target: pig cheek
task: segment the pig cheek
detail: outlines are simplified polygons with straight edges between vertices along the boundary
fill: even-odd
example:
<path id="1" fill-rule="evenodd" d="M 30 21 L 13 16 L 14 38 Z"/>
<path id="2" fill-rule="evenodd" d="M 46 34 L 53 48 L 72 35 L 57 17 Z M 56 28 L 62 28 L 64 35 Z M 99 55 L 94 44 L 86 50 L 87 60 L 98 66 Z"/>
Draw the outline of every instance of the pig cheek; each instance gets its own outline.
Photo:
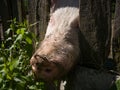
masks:
<path id="1" fill-rule="evenodd" d="M 60 73 L 59 74 L 59 69 L 55 66 L 57 65 L 51 64 L 50 65 L 41 67 L 40 69 L 39 67 L 39 70 L 35 68 L 37 67 L 32 66 L 32 69 L 36 80 L 40 80 L 49 81 L 53 81 L 53 80 L 58 78 Z"/>
<path id="2" fill-rule="evenodd" d="M 55 61 L 53 62 L 56 62 L 60 64 L 62 69 L 64 69 L 63 72 L 60 72 L 64 74 L 66 72 L 67 73 L 70 69 L 72 67 L 72 63 L 70 62 L 69 62 L 68 58 L 70 58 L 65 55 L 56 55 L 55 60 L 54 58 Z"/>
<path id="3" fill-rule="evenodd" d="M 53 80 L 58 78 L 59 74 L 59 71 L 55 66 L 54 70 L 53 68 L 51 72 L 46 72 L 46 68 L 45 68 L 42 70 L 41 71 L 39 74 L 40 74 L 40 78 L 41 78 L 46 81 L 53 81 Z"/>

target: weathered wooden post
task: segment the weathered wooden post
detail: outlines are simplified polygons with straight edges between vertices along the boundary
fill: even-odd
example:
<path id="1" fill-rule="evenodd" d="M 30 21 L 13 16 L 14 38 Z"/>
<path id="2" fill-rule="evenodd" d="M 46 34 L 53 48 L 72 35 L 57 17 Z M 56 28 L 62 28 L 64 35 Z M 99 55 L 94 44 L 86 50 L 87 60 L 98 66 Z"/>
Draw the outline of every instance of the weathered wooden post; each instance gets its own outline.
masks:
<path id="1" fill-rule="evenodd" d="M 3 0 L 1 1 L 0 2 L 0 14 L 2 22 L 3 28 L 3 32 L 9 27 L 8 20 L 10 19 L 10 15 L 9 11 L 10 13 L 9 8 L 7 1 L 8 0 Z"/>
<path id="2" fill-rule="evenodd" d="M 114 59 L 117 65 L 116 64 L 116 69 L 120 74 L 120 0 L 116 0 L 115 14 L 114 24 L 113 35 L 113 49 Z"/>
<path id="3" fill-rule="evenodd" d="M 29 14 L 29 24 L 31 25 L 30 30 L 31 31 L 35 33 L 37 37 L 38 39 L 39 37 L 40 42 L 44 37 L 44 35 L 46 31 L 47 25 L 49 19 L 49 15 L 50 5 L 49 6 L 50 3 L 49 2 L 51 1 L 47 0 L 31 0 L 33 1 L 28 1 L 28 2 L 29 11 L 28 9 Z M 34 46 L 35 46 L 35 42 L 34 43 L 33 47 Z M 37 47 L 34 47 L 34 49 L 35 48 Z"/>
<path id="4" fill-rule="evenodd" d="M 82 50 L 82 55 L 83 65 L 85 61 L 85 66 L 87 63 L 89 67 L 94 66 L 98 68 L 102 68 L 108 56 L 110 47 L 111 30 L 111 22 L 110 5 L 110 1 L 100 0 L 94 1 L 96 0 L 88 0 L 90 1 L 84 0 L 80 0 L 80 27 L 82 36 L 83 36 L 81 40 L 82 40 L 81 45 L 80 43 Z"/>
<path id="5" fill-rule="evenodd" d="M 1 41 L 4 40 L 3 33 L 3 27 L 2 22 L 2 18 L 0 16 L 0 43 L 1 45 Z"/>
<path id="6" fill-rule="evenodd" d="M 30 29 L 33 33 L 34 31 L 37 36 L 37 38 L 38 36 L 41 41 L 44 37 L 45 32 L 49 18 L 49 8 L 50 10 L 49 3 L 48 4 L 49 0 L 31 0 L 33 1 L 28 1 L 29 9 L 29 24 L 33 24 L 31 28 Z"/>

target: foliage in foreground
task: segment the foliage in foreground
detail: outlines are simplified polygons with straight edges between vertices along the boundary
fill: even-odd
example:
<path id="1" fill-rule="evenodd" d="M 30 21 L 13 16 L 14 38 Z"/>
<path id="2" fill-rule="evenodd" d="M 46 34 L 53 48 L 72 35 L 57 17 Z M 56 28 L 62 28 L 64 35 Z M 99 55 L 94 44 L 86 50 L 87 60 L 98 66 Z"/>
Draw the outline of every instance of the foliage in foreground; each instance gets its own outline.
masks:
<path id="1" fill-rule="evenodd" d="M 31 68 L 29 64 L 29 61 L 33 51 L 32 48 L 32 38 L 35 38 L 35 35 L 28 30 L 27 22 L 25 21 L 22 23 L 17 22 L 15 18 L 14 20 L 11 21 L 10 28 L 6 31 L 5 36 L 5 40 L 0 43 L 0 90 L 37 90 L 42 90 L 38 88 L 42 88 L 43 84 L 42 82 L 40 83 L 34 81 L 33 78 L 32 74 L 30 70 L 31 70 Z"/>

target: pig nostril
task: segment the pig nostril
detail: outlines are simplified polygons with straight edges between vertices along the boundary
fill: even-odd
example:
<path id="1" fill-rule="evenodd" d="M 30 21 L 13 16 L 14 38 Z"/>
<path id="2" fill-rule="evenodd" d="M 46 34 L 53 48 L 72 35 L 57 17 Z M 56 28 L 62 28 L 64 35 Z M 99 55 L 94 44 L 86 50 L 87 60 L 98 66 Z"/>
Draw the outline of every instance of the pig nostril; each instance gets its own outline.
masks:
<path id="1" fill-rule="evenodd" d="M 52 72 L 52 69 L 47 68 L 46 70 L 45 68 L 45 72 L 49 73 Z"/>
<path id="2" fill-rule="evenodd" d="M 43 66 L 43 64 L 41 63 L 36 63 L 36 66 L 39 71 Z"/>

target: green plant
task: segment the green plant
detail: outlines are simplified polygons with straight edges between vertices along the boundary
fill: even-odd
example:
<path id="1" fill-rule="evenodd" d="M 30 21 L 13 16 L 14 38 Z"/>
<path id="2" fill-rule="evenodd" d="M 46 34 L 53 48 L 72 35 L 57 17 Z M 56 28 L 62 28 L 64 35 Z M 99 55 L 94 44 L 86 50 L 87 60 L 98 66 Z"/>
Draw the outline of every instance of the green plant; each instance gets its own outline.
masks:
<path id="1" fill-rule="evenodd" d="M 27 21 L 25 21 L 22 23 L 17 22 L 15 18 L 14 20 L 11 21 L 10 28 L 6 31 L 5 36 L 5 40 L 3 41 L 2 42 L 0 46 L 0 90 L 33 90 L 37 89 L 38 90 L 42 90 L 38 88 L 40 88 L 43 84 L 42 82 L 39 83 L 34 81 L 33 78 L 33 76 L 31 72 L 31 68 L 29 62 L 31 56 L 33 51 L 32 46 L 32 39 L 34 38 L 36 41 L 35 36 L 35 35 L 29 31 Z"/>

